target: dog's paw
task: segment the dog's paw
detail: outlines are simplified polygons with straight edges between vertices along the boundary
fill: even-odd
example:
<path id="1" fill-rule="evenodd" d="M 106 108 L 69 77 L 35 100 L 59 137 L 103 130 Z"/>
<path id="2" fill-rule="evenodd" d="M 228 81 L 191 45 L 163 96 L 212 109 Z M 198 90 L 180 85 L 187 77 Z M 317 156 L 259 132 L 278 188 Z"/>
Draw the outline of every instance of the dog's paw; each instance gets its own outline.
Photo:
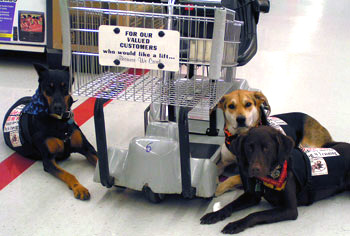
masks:
<path id="1" fill-rule="evenodd" d="M 216 212 L 212 212 L 205 215 L 200 219 L 200 223 L 203 224 L 213 224 L 223 220 L 231 215 L 225 211 L 222 211 L 220 210 Z"/>
<path id="2" fill-rule="evenodd" d="M 235 234 L 239 233 L 243 231 L 247 228 L 245 225 L 245 223 L 241 220 L 233 222 L 232 222 L 226 225 L 224 228 L 221 232 L 225 234 Z"/>
<path id="3" fill-rule="evenodd" d="M 83 186 L 79 184 L 76 184 L 78 185 L 72 187 L 72 191 L 74 192 L 74 197 L 81 200 L 86 200 L 90 199 L 90 194 L 88 190 L 89 189 L 87 189 Z"/>

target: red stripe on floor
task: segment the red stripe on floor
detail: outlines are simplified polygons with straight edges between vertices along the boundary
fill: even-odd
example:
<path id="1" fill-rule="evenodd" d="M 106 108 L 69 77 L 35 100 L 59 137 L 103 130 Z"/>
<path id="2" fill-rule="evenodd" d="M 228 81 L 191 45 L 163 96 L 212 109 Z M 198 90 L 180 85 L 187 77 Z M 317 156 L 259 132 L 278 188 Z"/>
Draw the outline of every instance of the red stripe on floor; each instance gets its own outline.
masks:
<path id="1" fill-rule="evenodd" d="M 74 114 L 74 119 L 78 126 L 80 126 L 82 125 L 94 115 L 94 105 L 96 98 L 88 98 L 85 102 L 81 104 L 76 108 L 73 110 Z M 110 100 L 103 105 L 105 106 L 113 100 Z"/>
<path id="2" fill-rule="evenodd" d="M 25 158 L 19 154 L 15 152 L 10 156 L 0 163 L 0 191 L 5 187 L 21 174 L 32 165 L 36 162 L 35 161 Z M 93 116 L 94 112 L 94 108 L 95 98 L 89 98 L 73 110 L 76 123 L 80 126 L 82 125 Z M 110 100 L 103 105 L 106 106 L 111 100 Z"/>
<path id="3" fill-rule="evenodd" d="M 35 161 L 22 157 L 22 156 L 15 152 L 10 156 L 2 162 L 0 164 L 0 190 L 4 188 L 6 186 L 33 164 L 35 163 Z"/>

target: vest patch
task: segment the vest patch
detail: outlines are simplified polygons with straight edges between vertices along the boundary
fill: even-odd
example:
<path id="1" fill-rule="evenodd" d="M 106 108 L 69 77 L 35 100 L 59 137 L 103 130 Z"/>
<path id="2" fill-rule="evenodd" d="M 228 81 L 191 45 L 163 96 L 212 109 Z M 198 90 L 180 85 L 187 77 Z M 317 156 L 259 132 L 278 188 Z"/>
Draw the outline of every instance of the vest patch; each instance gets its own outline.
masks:
<path id="1" fill-rule="evenodd" d="M 289 125 L 286 122 L 279 118 L 275 117 L 267 117 L 267 122 L 268 120 L 269 126 L 270 126 L 278 130 L 283 134 L 286 135 L 286 134 L 282 128 L 281 129 L 281 125 Z"/>
<path id="2" fill-rule="evenodd" d="M 25 106 L 24 104 L 21 104 L 14 109 L 12 110 L 7 119 L 4 126 L 4 132 L 7 133 L 9 132 L 9 135 L 10 141 L 13 147 L 17 147 L 22 146 L 22 144 L 20 138 L 20 133 L 19 135 L 20 130 L 19 125 L 20 117 L 22 113 L 22 111 Z"/>
<path id="3" fill-rule="evenodd" d="M 328 175 L 328 168 L 325 160 L 323 159 L 326 157 L 331 157 L 340 156 L 340 154 L 335 150 L 331 148 L 304 148 L 304 147 L 300 149 L 306 154 L 310 161 L 311 169 L 311 175 L 313 176 Z"/>
<path id="4" fill-rule="evenodd" d="M 19 129 L 19 122 L 22 111 L 25 106 L 24 104 L 17 106 L 16 108 L 12 110 L 8 117 L 4 126 L 4 132 L 18 131 Z"/>
<path id="5" fill-rule="evenodd" d="M 20 137 L 18 129 L 17 131 L 14 131 L 10 132 L 10 140 L 13 147 L 17 147 L 22 146 L 22 144 L 20 140 Z"/>

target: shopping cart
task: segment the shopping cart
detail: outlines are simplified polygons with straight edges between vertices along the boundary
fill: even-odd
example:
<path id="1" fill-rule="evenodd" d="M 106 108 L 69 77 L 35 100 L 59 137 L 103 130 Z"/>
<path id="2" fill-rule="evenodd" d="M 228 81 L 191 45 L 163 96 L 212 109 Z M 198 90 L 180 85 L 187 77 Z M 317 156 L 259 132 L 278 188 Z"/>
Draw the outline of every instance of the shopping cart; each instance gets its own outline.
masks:
<path id="1" fill-rule="evenodd" d="M 194 111 L 209 115 L 224 94 L 236 88 L 241 88 L 244 81 L 235 81 L 235 69 L 237 65 L 241 28 L 243 23 L 235 19 L 235 11 L 223 6 L 222 1 L 182 1 L 178 4 L 171 0 L 165 3 L 157 3 L 103 0 L 70 0 L 60 2 L 63 30 L 63 64 L 71 67 L 71 75 L 74 80 L 72 88 L 75 95 L 91 97 L 96 97 L 94 114 L 97 146 L 99 160 L 94 179 L 106 187 L 120 186 L 143 191 L 149 200 L 157 202 L 163 199 L 164 194 L 181 194 L 188 199 L 195 196 L 210 197 L 215 193 L 217 174 L 216 164 L 220 151 L 220 142 L 208 144 L 208 136 L 203 137 L 207 142 L 189 143 L 189 112 Z M 145 137 L 134 137 L 127 150 L 107 147 L 103 108 L 103 104 L 110 99 L 144 102 L 152 104 L 145 112 Z M 248 61 L 251 54 L 240 60 L 242 64 Z"/>

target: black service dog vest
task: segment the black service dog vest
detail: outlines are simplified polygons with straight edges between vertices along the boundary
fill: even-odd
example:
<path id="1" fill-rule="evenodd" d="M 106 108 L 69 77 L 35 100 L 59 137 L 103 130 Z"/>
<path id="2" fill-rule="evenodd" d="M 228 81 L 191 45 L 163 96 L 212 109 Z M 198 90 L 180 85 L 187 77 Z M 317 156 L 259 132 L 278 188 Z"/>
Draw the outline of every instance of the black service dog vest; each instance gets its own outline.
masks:
<path id="1" fill-rule="evenodd" d="M 293 149 L 290 160 L 288 164 L 296 178 L 299 189 L 301 190 L 298 196 L 298 200 L 307 199 L 306 205 L 308 205 L 322 198 L 319 193 L 323 190 L 328 189 L 343 189 L 346 183 L 344 183 L 344 177 L 346 173 L 346 168 L 345 158 L 334 149 L 330 148 L 311 148 L 301 147 L 299 144 L 299 147 Z M 270 126 L 271 126 L 277 129 L 294 140 L 296 144 L 300 143 L 300 139 L 302 136 L 299 132 L 304 128 L 295 126 L 304 124 L 299 120 L 303 118 L 304 113 L 293 113 L 296 117 L 290 116 L 291 112 L 286 118 L 284 115 L 278 115 L 267 118 Z M 288 124 L 293 123 L 293 126 Z"/>

